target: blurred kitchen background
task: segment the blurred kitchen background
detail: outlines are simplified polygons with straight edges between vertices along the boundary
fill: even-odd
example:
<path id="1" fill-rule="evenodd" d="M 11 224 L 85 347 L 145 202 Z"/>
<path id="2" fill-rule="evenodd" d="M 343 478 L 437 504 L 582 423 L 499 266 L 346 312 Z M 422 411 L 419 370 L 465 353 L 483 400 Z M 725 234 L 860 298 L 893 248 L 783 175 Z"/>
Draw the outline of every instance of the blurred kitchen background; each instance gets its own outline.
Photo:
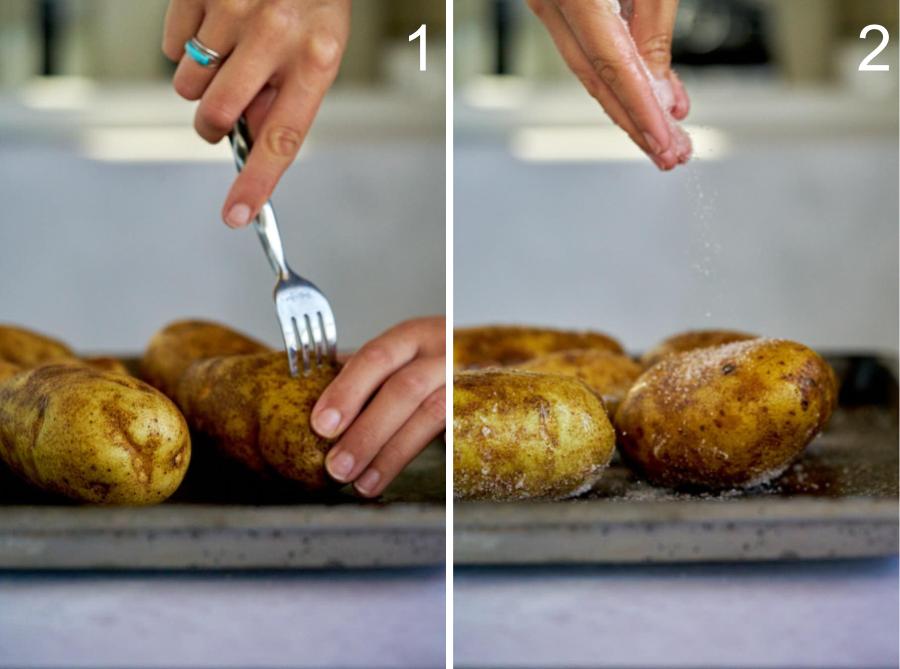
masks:
<path id="1" fill-rule="evenodd" d="M 639 351 L 664 336 L 684 328 L 727 326 L 796 339 L 824 349 L 896 351 L 898 336 L 898 4 L 893 0 L 681 0 L 674 40 L 674 61 L 693 103 L 686 124 L 695 141 L 696 159 L 668 174 L 659 173 L 579 86 L 522 0 L 455 0 L 455 323 L 520 322 L 604 329 L 620 337 L 628 348 Z M 871 62 L 890 65 L 890 72 L 858 72 L 859 64 L 882 40 L 875 30 L 860 40 L 861 28 L 875 22 L 890 31 L 890 44 Z"/>
<path id="2" fill-rule="evenodd" d="M 63 338 L 83 351 L 138 352 L 156 329 L 172 319 L 193 316 L 217 319 L 278 345 L 279 339 L 271 296 L 274 279 L 253 230 L 231 231 L 220 222 L 219 211 L 235 172 L 226 142 L 211 147 L 192 132 L 194 105 L 179 98 L 169 84 L 174 68 L 160 51 L 166 0 L 1 0 L 0 5 L 0 196 L 5 212 L 0 239 L 0 321 L 26 325 Z M 299 159 L 283 179 L 273 198 L 289 260 L 297 271 L 315 281 L 330 298 L 337 315 L 341 347 L 355 347 L 401 319 L 444 311 L 445 157 L 444 0 L 367 0 L 354 3 L 351 40 L 336 84 L 326 98 Z M 407 39 L 424 22 L 427 26 L 427 71 L 419 72 L 419 45 Z"/>

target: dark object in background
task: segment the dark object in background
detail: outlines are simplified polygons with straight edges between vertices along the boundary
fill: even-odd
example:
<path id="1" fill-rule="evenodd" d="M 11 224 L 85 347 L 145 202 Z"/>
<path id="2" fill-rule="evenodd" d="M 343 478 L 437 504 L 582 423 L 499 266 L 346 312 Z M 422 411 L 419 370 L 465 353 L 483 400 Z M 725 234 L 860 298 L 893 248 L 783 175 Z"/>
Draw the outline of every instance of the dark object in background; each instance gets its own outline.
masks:
<path id="1" fill-rule="evenodd" d="M 513 29 L 513 22 L 512 9 L 509 5 L 508 0 L 493 0 L 491 11 L 491 18 L 495 34 L 494 73 L 499 75 L 510 74 L 510 54 Z"/>
<path id="2" fill-rule="evenodd" d="M 39 7 L 39 14 L 41 41 L 41 74 L 45 76 L 58 74 L 60 70 L 59 56 L 58 52 L 59 48 L 58 37 L 61 32 L 60 28 L 64 19 L 63 14 L 63 9 L 59 0 L 41 0 Z"/>
<path id="3" fill-rule="evenodd" d="M 763 65 L 771 62 L 771 54 L 768 45 L 771 38 L 765 9 L 759 5 L 740 0 L 681 0 L 677 16 L 673 39 L 673 63 L 694 66 L 729 65 Z"/>
<path id="4" fill-rule="evenodd" d="M 839 404 L 845 406 L 855 406 L 875 405 L 896 406 L 897 384 L 891 373 L 884 365 L 882 361 L 872 356 L 858 355 L 846 356 L 846 368 L 841 375 L 842 379 L 839 395 Z"/>

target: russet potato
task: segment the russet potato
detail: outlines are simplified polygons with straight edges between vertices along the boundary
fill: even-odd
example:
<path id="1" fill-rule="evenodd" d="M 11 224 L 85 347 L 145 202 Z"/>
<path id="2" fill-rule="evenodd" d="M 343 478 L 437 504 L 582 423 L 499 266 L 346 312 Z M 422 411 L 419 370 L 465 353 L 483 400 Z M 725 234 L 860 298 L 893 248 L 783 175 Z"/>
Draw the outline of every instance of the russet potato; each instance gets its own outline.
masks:
<path id="1" fill-rule="evenodd" d="M 107 356 L 88 356 L 80 359 L 83 363 L 93 368 L 103 371 L 127 375 L 131 373 L 122 361 L 116 358 Z"/>
<path id="2" fill-rule="evenodd" d="M 222 454 L 261 474 L 274 474 L 296 482 L 308 491 L 319 491 L 330 483 L 324 467 L 324 458 L 331 444 L 312 431 L 310 424 L 311 411 L 322 392 L 337 374 L 338 366 L 321 365 L 307 374 L 296 378 L 290 376 L 287 360 L 283 351 L 250 355 L 234 355 L 201 360 L 189 366 L 178 382 L 177 401 L 200 443 L 212 445 Z"/>
<path id="3" fill-rule="evenodd" d="M 614 453 L 615 435 L 601 401 L 585 384 L 575 378 L 509 369 L 491 369 L 456 373 L 455 377 L 453 430 L 454 434 L 454 496 L 461 499 L 512 500 L 535 498 L 559 499 L 578 495 L 590 489 L 602 474 Z"/>
<path id="4" fill-rule="evenodd" d="M 30 483 L 46 491 L 86 503 L 141 505 L 162 502 L 177 489 L 187 470 L 191 454 L 188 428 L 182 415 L 169 399 L 145 383 L 124 375 L 99 371 L 77 362 L 44 365 L 3 377 L 16 369 L 0 366 L 0 457 L 11 470 Z"/>
<path id="5" fill-rule="evenodd" d="M 265 345 L 227 327 L 215 323 L 199 320 L 186 320 L 171 323 L 156 333 L 151 339 L 141 361 L 141 374 L 142 378 L 171 398 L 176 396 L 178 382 L 181 376 L 192 363 L 202 359 L 222 356 L 261 353 L 271 350 Z"/>
<path id="6" fill-rule="evenodd" d="M 641 366 L 629 357 L 621 354 L 603 350 L 582 349 L 557 352 L 543 355 L 518 365 L 519 369 L 536 372 L 572 376 L 582 381 L 603 400 L 608 414 L 612 416 L 635 380 L 640 376 L 643 370 Z"/>
<path id="7" fill-rule="evenodd" d="M 691 330 L 675 334 L 663 340 L 642 355 L 640 361 L 645 368 L 651 366 L 668 355 L 687 351 L 757 338 L 756 335 L 738 331 L 718 329 L 709 329 L 705 330 Z"/>
<path id="8" fill-rule="evenodd" d="M 825 425 L 837 403 L 834 371 L 817 353 L 799 343 L 773 339 L 754 339 L 667 356 L 649 369 L 634 383 L 614 417 L 624 459 L 651 483 L 669 487 L 697 487 L 715 489 L 751 487 L 779 476 L 800 454 Z"/>
<path id="9" fill-rule="evenodd" d="M 73 351 L 64 343 L 42 334 L 19 327 L 10 325 L 0 325 L 0 360 L 15 364 L 25 368 L 33 367 L 46 363 L 72 359 L 76 357 Z"/>
<path id="10" fill-rule="evenodd" d="M 457 328 L 454 332 L 454 366 L 457 370 L 516 365 L 544 354 L 571 349 L 593 349 L 622 353 L 623 349 L 616 340 L 603 333 L 586 331 L 580 332 L 511 325 L 498 325 L 464 328 Z"/>

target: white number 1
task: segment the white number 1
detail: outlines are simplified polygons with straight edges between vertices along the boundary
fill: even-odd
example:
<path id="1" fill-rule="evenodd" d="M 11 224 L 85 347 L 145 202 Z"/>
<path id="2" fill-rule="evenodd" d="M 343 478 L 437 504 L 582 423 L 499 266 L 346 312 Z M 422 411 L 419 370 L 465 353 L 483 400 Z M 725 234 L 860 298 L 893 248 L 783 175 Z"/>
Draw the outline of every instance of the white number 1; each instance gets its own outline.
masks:
<path id="1" fill-rule="evenodd" d="M 425 24 L 422 24 L 416 31 L 409 36 L 408 41 L 412 42 L 416 39 L 420 39 L 419 52 L 419 71 L 426 72 L 426 35 L 427 29 Z"/>
<path id="2" fill-rule="evenodd" d="M 889 33 L 883 26 L 876 24 L 870 24 L 863 28 L 860 34 L 860 38 L 864 39 L 869 32 L 873 30 L 881 33 L 882 39 L 880 43 L 859 65 L 858 71 L 889 71 L 889 65 L 885 64 L 880 64 L 874 65 L 870 62 L 887 46 L 889 39 Z"/>

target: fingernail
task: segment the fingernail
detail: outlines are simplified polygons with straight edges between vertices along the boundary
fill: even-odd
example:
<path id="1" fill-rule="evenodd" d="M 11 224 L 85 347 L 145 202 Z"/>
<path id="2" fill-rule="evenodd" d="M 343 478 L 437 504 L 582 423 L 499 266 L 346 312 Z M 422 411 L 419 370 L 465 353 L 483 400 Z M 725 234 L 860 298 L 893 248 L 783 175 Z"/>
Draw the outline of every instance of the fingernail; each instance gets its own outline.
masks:
<path id="1" fill-rule="evenodd" d="M 327 408 L 318 413 L 314 421 L 314 427 L 317 433 L 325 437 L 330 437 L 334 435 L 341 421 L 341 415 L 339 411 L 333 408 Z"/>
<path id="2" fill-rule="evenodd" d="M 225 219 L 226 224 L 233 228 L 245 227 L 250 221 L 250 208 L 245 204 L 240 203 L 231 207 Z"/>
<path id="3" fill-rule="evenodd" d="M 374 469 L 370 469 L 365 472 L 355 484 L 356 489 L 363 494 L 369 494 L 374 491 L 381 478 L 380 473 Z"/>
<path id="4" fill-rule="evenodd" d="M 649 133 L 645 132 L 643 135 L 649 147 L 653 154 L 660 154 L 662 151 L 662 147 L 656 139 Z"/>
<path id="5" fill-rule="evenodd" d="M 330 475 L 336 479 L 343 481 L 348 477 L 354 466 L 354 459 L 352 455 L 345 451 L 339 451 L 336 455 L 330 458 L 326 464 L 327 469 Z"/>

